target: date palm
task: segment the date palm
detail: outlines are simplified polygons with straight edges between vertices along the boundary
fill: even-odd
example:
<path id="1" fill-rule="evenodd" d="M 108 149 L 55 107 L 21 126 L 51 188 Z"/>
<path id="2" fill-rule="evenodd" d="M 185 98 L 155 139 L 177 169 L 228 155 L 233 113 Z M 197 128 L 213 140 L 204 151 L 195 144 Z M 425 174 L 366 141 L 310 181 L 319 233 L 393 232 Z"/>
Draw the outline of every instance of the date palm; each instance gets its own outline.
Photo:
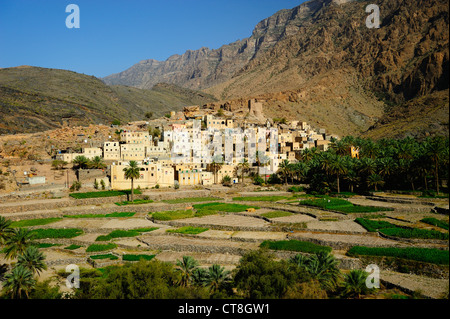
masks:
<path id="1" fill-rule="evenodd" d="M 241 173 L 241 182 L 244 183 L 244 175 L 247 171 L 248 172 L 250 166 L 248 161 L 245 157 L 237 166 Z"/>
<path id="2" fill-rule="evenodd" d="M 340 176 L 344 175 L 348 173 L 348 169 L 346 165 L 346 163 L 341 156 L 334 156 L 330 164 L 329 169 L 329 170 L 331 174 L 336 176 L 337 182 L 337 192 L 340 193 Z"/>
<path id="3" fill-rule="evenodd" d="M 45 262 L 44 264 L 45 257 L 42 252 L 40 252 L 38 248 L 34 246 L 29 246 L 22 255 L 18 256 L 17 265 L 22 266 L 27 269 L 31 271 L 33 275 L 36 274 L 39 276 L 41 271 L 47 269 Z"/>
<path id="4" fill-rule="evenodd" d="M 328 291 L 334 291 L 337 287 L 341 279 L 341 273 L 338 267 L 338 262 L 335 257 L 331 254 L 326 252 L 319 252 L 309 257 L 306 268 L 312 277 L 318 280 L 323 288 Z"/>
<path id="5" fill-rule="evenodd" d="M 368 278 L 368 273 L 362 270 L 358 269 L 354 269 L 344 276 L 344 280 L 343 293 L 345 297 L 351 297 L 359 299 L 361 295 L 366 294 L 370 291 L 366 284 L 367 276 Z"/>
<path id="6" fill-rule="evenodd" d="M 378 189 L 378 187 L 382 187 L 385 183 L 381 176 L 377 174 L 371 174 L 367 179 L 367 185 L 370 187 L 374 187 L 375 191 L 379 190 Z"/>
<path id="7" fill-rule="evenodd" d="M 131 181 L 131 202 L 135 201 L 134 200 L 134 180 L 140 178 L 140 169 L 136 161 L 130 161 L 129 164 L 130 165 L 122 170 L 125 172 L 125 179 L 130 179 Z"/>
<path id="8" fill-rule="evenodd" d="M 24 254 L 27 249 L 31 244 L 31 240 L 34 239 L 34 234 L 29 230 L 25 228 L 13 228 L 10 236 L 6 239 L 4 251 L 6 259 L 13 259 L 20 255 Z"/>
<path id="9" fill-rule="evenodd" d="M 89 163 L 89 159 L 82 155 L 81 156 L 77 156 L 73 161 L 74 168 L 75 167 L 80 169 L 84 169 L 88 168 Z"/>
<path id="10" fill-rule="evenodd" d="M 191 279 L 195 269 L 198 267 L 198 263 L 193 257 L 189 256 L 183 256 L 182 260 L 177 260 L 176 264 L 177 268 L 177 270 L 181 273 L 180 286 L 187 287 L 190 285 Z"/>
<path id="11" fill-rule="evenodd" d="M 224 164 L 223 161 L 223 157 L 219 155 L 214 157 L 210 165 L 211 170 L 213 171 L 214 177 L 214 183 L 217 184 L 218 182 L 217 183 L 218 172 L 220 171 Z"/>
<path id="12" fill-rule="evenodd" d="M 22 266 L 17 266 L 13 268 L 11 273 L 5 276 L 5 280 L 3 284 L 3 289 L 8 296 L 13 299 L 21 299 L 28 298 L 30 293 L 34 287 L 36 283 L 34 279 L 31 271 Z"/>
<path id="13" fill-rule="evenodd" d="M 12 232 L 11 223 L 11 222 L 12 221 L 8 220 L 2 216 L 0 216 L 0 246 L 4 244 L 10 236 Z"/>
<path id="14" fill-rule="evenodd" d="M 103 161 L 103 159 L 99 156 L 95 156 L 90 162 L 90 167 L 93 168 L 98 169 L 102 169 L 106 167 L 106 166 Z"/>
<path id="15" fill-rule="evenodd" d="M 289 160 L 285 159 L 280 163 L 278 172 L 284 179 L 286 186 L 288 183 L 288 176 L 289 176 L 291 171 L 290 164 Z"/>
<path id="16" fill-rule="evenodd" d="M 210 293 L 214 293 L 216 292 L 222 287 L 227 284 L 231 282 L 230 275 L 230 271 L 226 271 L 224 267 L 220 267 L 222 266 L 215 264 L 208 268 L 208 270 L 207 275 L 205 279 L 205 284 L 208 288 L 209 286 Z"/>

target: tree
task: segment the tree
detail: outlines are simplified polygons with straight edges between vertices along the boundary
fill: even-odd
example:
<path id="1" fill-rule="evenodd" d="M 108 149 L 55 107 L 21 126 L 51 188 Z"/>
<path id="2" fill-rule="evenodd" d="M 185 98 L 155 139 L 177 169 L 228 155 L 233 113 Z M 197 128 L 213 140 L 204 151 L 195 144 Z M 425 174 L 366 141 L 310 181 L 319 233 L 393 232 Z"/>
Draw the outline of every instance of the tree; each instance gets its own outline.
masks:
<path id="1" fill-rule="evenodd" d="M 31 240 L 35 237 L 34 236 L 33 232 L 25 228 L 13 228 L 11 234 L 7 239 L 5 245 L 4 251 L 6 259 L 13 259 L 20 255 L 24 254 L 27 249 L 31 244 Z"/>
<path id="2" fill-rule="evenodd" d="M 290 164 L 289 160 L 285 159 L 280 163 L 278 172 L 284 179 L 285 185 L 289 184 L 288 183 L 287 179 L 290 174 L 291 170 L 289 164 Z"/>
<path id="3" fill-rule="evenodd" d="M 230 176 L 229 175 L 225 175 L 227 176 L 224 176 L 222 180 L 222 184 L 225 186 L 231 186 L 231 182 L 232 180 Z"/>
<path id="4" fill-rule="evenodd" d="M 41 251 L 35 246 L 29 246 L 22 255 L 18 256 L 17 265 L 22 266 L 27 269 L 31 271 L 31 273 L 39 275 L 42 270 L 46 270 L 47 268 L 46 264 L 44 263 L 45 257 Z"/>
<path id="5" fill-rule="evenodd" d="M 34 279 L 31 271 L 21 266 L 17 266 L 13 268 L 11 273 L 5 276 L 5 281 L 2 285 L 6 295 L 13 299 L 21 299 L 28 298 L 30 293 L 34 287 L 36 283 Z"/>
<path id="6" fill-rule="evenodd" d="M 130 179 L 131 181 L 131 202 L 135 201 L 134 200 L 134 180 L 140 178 L 140 169 L 136 161 L 130 161 L 129 163 L 129 167 L 124 168 L 123 170 L 125 173 L 125 179 Z"/>
<path id="7" fill-rule="evenodd" d="M 95 156 L 90 162 L 89 160 L 88 166 L 91 168 L 98 169 L 102 169 L 106 167 L 106 165 L 105 165 L 102 157 L 98 156 Z"/>
<path id="8" fill-rule="evenodd" d="M 256 162 L 258 169 L 258 173 L 259 175 L 260 167 L 265 167 L 270 165 L 270 157 L 261 152 L 257 151 L 256 154 Z M 264 180 L 266 184 L 267 182 L 267 175 L 265 172 L 264 176 Z"/>
<path id="9" fill-rule="evenodd" d="M 439 186 L 439 167 L 443 161 L 446 155 L 448 159 L 448 144 L 446 148 L 444 139 L 440 137 L 435 137 L 433 138 L 428 138 L 425 143 L 425 150 L 426 154 L 433 165 L 434 169 L 435 182 L 436 186 L 436 189 L 438 196 L 440 191 Z"/>
<path id="10" fill-rule="evenodd" d="M 247 159 L 245 157 L 237 166 L 241 173 L 241 183 L 244 183 L 244 175 L 249 169 L 249 163 Z"/>
<path id="11" fill-rule="evenodd" d="M 220 171 L 224 164 L 223 161 L 223 157 L 220 155 L 214 157 L 212 163 L 211 161 L 210 167 L 213 172 L 214 176 L 214 180 L 215 184 L 219 183 L 217 182 L 218 172 Z"/>
<path id="12" fill-rule="evenodd" d="M 302 263 L 305 270 L 315 279 L 319 281 L 323 289 L 330 291 L 334 291 L 338 286 L 341 279 L 342 275 L 338 267 L 338 262 L 335 257 L 331 254 L 327 252 L 319 252 L 312 255 L 305 260 L 297 259 L 297 264 Z"/>
<path id="13" fill-rule="evenodd" d="M 371 291 L 366 284 L 366 280 L 368 276 L 368 273 L 362 270 L 358 269 L 354 269 L 349 272 L 344 278 L 343 295 L 347 297 L 351 297 L 359 299 L 362 294 L 366 294 Z"/>
<path id="14" fill-rule="evenodd" d="M 260 249 L 256 251 L 251 251 L 247 253 L 241 258 L 240 262 L 234 271 L 234 283 L 235 287 L 244 298 L 255 299 L 270 299 L 283 298 L 290 287 L 306 280 L 305 274 L 292 267 L 289 263 L 283 260 L 279 261 L 275 261 L 274 255 L 268 251 Z"/>
<path id="15" fill-rule="evenodd" d="M 53 160 L 52 163 L 52 167 L 57 170 L 59 170 L 64 169 L 67 164 L 69 164 L 65 161 L 61 160 Z"/>
<path id="16" fill-rule="evenodd" d="M 230 271 L 226 271 L 225 268 L 220 266 L 216 264 L 215 264 L 211 266 L 210 266 L 207 271 L 205 280 L 205 284 L 209 289 L 210 293 L 214 294 L 218 291 L 223 288 L 231 282 L 230 275 Z"/>
<path id="17" fill-rule="evenodd" d="M 6 243 L 6 242 L 10 237 L 12 234 L 11 222 L 12 221 L 8 220 L 2 216 L 0 216 L 0 246 Z"/>
<path id="18" fill-rule="evenodd" d="M 191 278 L 194 271 L 198 266 L 198 263 L 193 257 L 189 256 L 183 256 L 182 260 L 177 260 L 176 265 L 178 267 L 177 269 L 181 274 L 181 278 L 179 284 L 179 285 L 183 287 L 187 287 L 189 286 L 191 282 Z"/>
<path id="19" fill-rule="evenodd" d="M 77 156 L 73 161 L 73 163 L 74 167 L 80 169 L 84 169 L 88 168 L 89 162 L 89 161 L 85 156 L 81 155 L 82 156 Z"/>
<path id="20" fill-rule="evenodd" d="M 348 169 L 345 162 L 342 157 L 338 156 L 334 156 L 330 164 L 329 170 L 331 174 L 336 175 L 337 183 L 337 192 L 340 193 L 340 176 L 344 175 L 348 173 Z"/>
<path id="21" fill-rule="evenodd" d="M 371 174 L 367 179 L 367 185 L 370 187 L 374 187 L 375 191 L 379 190 L 378 189 L 378 187 L 382 187 L 385 183 L 380 175 L 376 174 Z"/>
<path id="22" fill-rule="evenodd" d="M 145 114 L 145 118 L 147 119 L 151 119 L 153 117 L 153 113 L 152 112 L 148 112 Z"/>

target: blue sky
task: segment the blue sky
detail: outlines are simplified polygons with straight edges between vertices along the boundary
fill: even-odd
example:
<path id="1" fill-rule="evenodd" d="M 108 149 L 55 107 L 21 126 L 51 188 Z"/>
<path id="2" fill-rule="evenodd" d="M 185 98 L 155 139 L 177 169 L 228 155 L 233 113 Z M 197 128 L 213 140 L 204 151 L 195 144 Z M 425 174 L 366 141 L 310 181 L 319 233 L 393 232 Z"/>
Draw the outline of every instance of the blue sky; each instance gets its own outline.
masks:
<path id="1" fill-rule="evenodd" d="M 0 68 L 28 65 L 69 70 L 94 76 L 102 77 L 125 70 L 137 62 L 147 59 L 165 60 L 173 54 L 181 54 L 188 50 L 195 50 L 205 46 L 215 50 L 221 46 L 250 36 L 255 25 L 263 19 L 282 9 L 291 9 L 305 0 L 168 0 L 160 1 L 146 0 L 0 0 Z M 77 4 L 80 9 L 80 29 L 68 29 L 65 22 L 70 13 L 65 12 L 68 4 Z"/>

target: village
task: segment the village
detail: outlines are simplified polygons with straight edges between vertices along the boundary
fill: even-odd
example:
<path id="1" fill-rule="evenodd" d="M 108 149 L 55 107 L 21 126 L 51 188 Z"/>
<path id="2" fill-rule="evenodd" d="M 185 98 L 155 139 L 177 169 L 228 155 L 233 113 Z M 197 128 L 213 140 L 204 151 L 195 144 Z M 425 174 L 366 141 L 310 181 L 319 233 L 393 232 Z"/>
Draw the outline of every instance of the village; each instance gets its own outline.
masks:
<path id="1" fill-rule="evenodd" d="M 238 183 L 239 164 L 248 163 L 247 172 L 267 177 L 276 173 L 281 162 L 285 160 L 292 162 L 299 161 L 302 150 L 315 148 L 320 151 L 325 151 L 334 136 L 327 134 L 324 129 L 314 129 L 306 122 L 282 120 L 278 122 L 261 117 L 258 110 L 262 109 L 261 104 L 250 100 L 249 113 L 258 115 L 249 119 L 227 115 L 220 109 L 212 115 L 212 110 L 206 110 L 196 106 L 184 108 L 184 112 L 172 112 L 162 119 L 133 122 L 121 126 L 115 125 L 115 134 L 104 141 L 91 142 L 89 146 L 83 147 L 76 153 L 70 149 L 58 150 L 53 159 L 66 165 L 88 160 L 101 159 L 103 164 L 100 168 L 89 169 L 81 166 L 76 176 L 79 183 L 88 187 L 103 184 L 105 189 L 123 190 L 130 189 L 131 181 L 125 178 L 123 171 L 130 161 L 137 161 L 142 172 L 140 178 L 134 181 L 136 187 L 143 188 L 187 186 L 222 184 L 224 177 L 228 176 L 233 184 Z M 27 180 L 33 183 L 45 183 L 45 179 L 37 176 Z M 64 183 L 68 186 L 67 178 Z"/>

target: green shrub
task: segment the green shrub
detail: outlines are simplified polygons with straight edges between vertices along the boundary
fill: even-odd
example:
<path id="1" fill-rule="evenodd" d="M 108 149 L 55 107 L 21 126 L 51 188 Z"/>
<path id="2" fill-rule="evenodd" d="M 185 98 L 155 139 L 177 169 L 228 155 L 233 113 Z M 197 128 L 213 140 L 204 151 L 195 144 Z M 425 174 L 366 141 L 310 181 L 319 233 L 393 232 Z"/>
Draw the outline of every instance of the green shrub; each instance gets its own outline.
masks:
<path id="1" fill-rule="evenodd" d="M 156 255 L 146 255 L 142 254 L 138 255 L 128 254 L 124 254 L 122 257 L 123 260 L 126 261 L 136 261 L 145 260 L 149 261 L 153 259 Z"/>
<path id="2" fill-rule="evenodd" d="M 185 226 L 187 227 L 183 227 L 176 229 L 170 229 L 166 231 L 170 233 L 191 234 L 196 235 L 204 232 L 210 230 L 207 228 L 197 227 Z"/>
<path id="3" fill-rule="evenodd" d="M 108 243 L 110 244 L 93 244 L 89 246 L 86 250 L 86 252 L 94 252 L 105 251 L 117 248 L 117 245 L 113 243 Z"/>
<path id="4" fill-rule="evenodd" d="M 145 232 L 149 232 L 157 229 L 159 228 L 143 228 L 143 229 L 123 230 L 115 230 L 108 234 L 109 235 L 104 235 L 97 237 L 96 241 L 108 241 L 112 239 L 117 238 L 135 237 L 141 235 L 141 233 Z"/>
<path id="5" fill-rule="evenodd" d="M 332 250 L 332 247 L 318 245 L 313 243 L 295 240 L 288 240 L 284 241 L 265 241 L 260 244 L 260 247 L 265 247 L 274 250 L 284 250 L 300 252 L 309 253 L 328 252 L 329 254 Z"/>
<path id="6" fill-rule="evenodd" d="M 259 209 L 259 207 L 239 204 L 234 204 L 222 203 L 214 202 L 216 203 L 211 203 L 199 204 L 192 206 L 197 210 L 211 210 L 221 212 L 241 212 L 245 211 L 250 208 Z"/>
<path id="7" fill-rule="evenodd" d="M 116 260 L 120 259 L 115 255 L 111 254 L 105 254 L 101 255 L 94 255 L 89 257 L 90 259 L 95 260 L 100 260 L 107 259 L 112 260 Z"/>
<path id="8" fill-rule="evenodd" d="M 391 236 L 402 238 L 434 239 L 448 240 L 449 238 L 448 233 L 443 233 L 433 230 L 422 229 L 406 227 L 401 227 L 391 223 L 383 221 L 371 220 L 363 218 L 358 218 L 354 220 L 370 232 L 374 232 L 378 231 L 386 235 Z"/>
<path id="9" fill-rule="evenodd" d="M 432 230 L 413 228 L 401 228 L 395 227 L 397 228 L 388 228 L 382 229 L 379 231 L 388 236 L 393 236 L 403 238 L 409 238 L 428 239 L 432 239 L 449 240 L 449 233 L 442 233 L 438 231 Z"/>
<path id="10" fill-rule="evenodd" d="M 116 213 L 104 214 L 92 214 L 72 215 L 64 215 L 65 218 L 71 218 L 75 219 L 80 218 L 121 218 L 132 217 L 137 213 L 129 212 L 114 212 Z"/>
<path id="11" fill-rule="evenodd" d="M 25 227 L 38 226 L 50 224 L 62 220 L 62 218 L 46 218 L 44 219 L 33 219 L 27 220 L 15 221 L 11 223 L 11 227 Z"/>
<path id="12" fill-rule="evenodd" d="M 73 244 L 71 245 L 66 247 L 63 249 L 70 250 L 75 250 L 82 247 L 81 245 L 77 245 Z"/>
<path id="13" fill-rule="evenodd" d="M 290 198 L 289 197 L 283 196 L 259 196 L 255 197 L 253 196 L 249 196 L 247 197 L 235 197 L 234 196 L 233 201 L 267 201 L 274 202 L 286 199 Z"/>
<path id="14" fill-rule="evenodd" d="M 56 238 L 73 238 L 81 235 L 84 233 L 81 229 L 77 229 L 73 228 L 75 229 L 38 229 L 32 230 L 33 235 L 34 233 L 35 239 Z"/>
<path id="15" fill-rule="evenodd" d="M 191 218 L 194 217 L 194 211 L 192 210 L 180 210 L 176 211 L 170 211 L 158 212 L 150 213 L 151 215 L 155 220 L 166 221 L 181 219 Z"/>
<path id="16" fill-rule="evenodd" d="M 420 221 L 422 222 L 431 225 L 439 227 L 444 229 L 449 230 L 449 223 L 447 223 L 443 221 L 439 220 L 435 218 L 425 218 Z"/>
<path id="17" fill-rule="evenodd" d="M 303 187 L 299 186 L 293 186 L 289 188 L 288 191 L 289 192 L 297 193 L 298 192 L 302 192 L 304 191 Z"/>
<path id="18" fill-rule="evenodd" d="M 413 247 L 409 248 L 402 248 L 390 247 L 386 248 L 355 246 L 354 245 L 346 254 L 352 257 L 356 257 L 361 255 L 366 256 L 380 256 L 393 257 L 424 262 L 442 265 L 449 265 L 449 251 L 436 249 L 432 248 L 417 248 Z"/>

